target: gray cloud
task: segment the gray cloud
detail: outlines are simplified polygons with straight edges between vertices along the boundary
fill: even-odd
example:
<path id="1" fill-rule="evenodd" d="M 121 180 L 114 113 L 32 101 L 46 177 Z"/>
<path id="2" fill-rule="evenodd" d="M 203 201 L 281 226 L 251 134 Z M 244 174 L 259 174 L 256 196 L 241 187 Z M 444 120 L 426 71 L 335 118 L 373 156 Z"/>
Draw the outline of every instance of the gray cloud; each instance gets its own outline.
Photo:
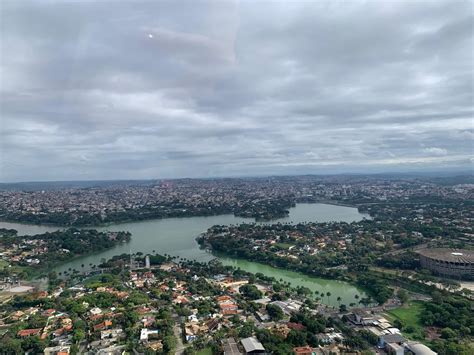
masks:
<path id="1" fill-rule="evenodd" d="M 473 3 L 469 1 L 377 2 L 316 2 L 184 1 L 180 2 L 130 1 L 4 1 L 1 6 L 0 77 L 0 181 L 176 177 L 407 170 L 443 168 L 472 168 L 473 142 Z"/>

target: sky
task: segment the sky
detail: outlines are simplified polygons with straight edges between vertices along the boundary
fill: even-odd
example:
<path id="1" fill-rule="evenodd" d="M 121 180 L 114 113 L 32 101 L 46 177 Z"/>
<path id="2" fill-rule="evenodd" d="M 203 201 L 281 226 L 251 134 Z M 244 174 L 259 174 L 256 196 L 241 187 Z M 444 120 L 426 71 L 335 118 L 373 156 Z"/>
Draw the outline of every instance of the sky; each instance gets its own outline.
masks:
<path id="1" fill-rule="evenodd" d="M 474 136 L 473 105 L 473 16 L 474 2 L 470 1 L 169 1 L 54 1 L 2 0 L 0 9 L 0 181 L 131 179 L 308 174 L 473 169 Z"/>

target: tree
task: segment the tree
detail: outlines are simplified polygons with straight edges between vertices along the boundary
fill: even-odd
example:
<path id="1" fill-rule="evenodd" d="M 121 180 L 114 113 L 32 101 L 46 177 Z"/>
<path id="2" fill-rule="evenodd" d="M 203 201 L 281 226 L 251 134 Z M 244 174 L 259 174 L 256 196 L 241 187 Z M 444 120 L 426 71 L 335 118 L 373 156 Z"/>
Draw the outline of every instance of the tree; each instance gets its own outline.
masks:
<path id="1" fill-rule="evenodd" d="M 80 350 L 78 345 L 76 344 L 72 344 L 70 350 L 70 354 L 73 355 L 79 354 L 79 350 Z"/>
<path id="2" fill-rule="evenodd" d="M 359 335 L 364 339 L 370 343 L 368 344 L 375 345 L 378 343 L 378 337 L 374 334 L 364 329 L 359 332 Z"/>
<path id="3" fill-rule="evenodd" d="M 255 329 L 254 324 L 250 322 L 245 322 L 239 331 L 239 337 L 244 338 L 251 337 Z"/>
<path id="4" fill-rule="evenodd" d="M 401 330 L 405 327 L 404 326 L 401 320 L 397 318 L 397 320 L 396 318 L 393 322 L 393 325 L 397 328 Z"/>
<path id="5" fill-rule="evenodd" d="M 277 321 L 283 319 L 284 315 L 283 311 L 282 310 L 279 306 L 272 304 L 267 304 L 266 309 L 268 314 L 272 320 Z"/>
<path id="6" fill-rule="evenodd" d="M 191 347 L 187 347 L 184 351 L 184 355 L 195 355 L 196 353 L 196 351 L 192 348 L 194 347 L 189 346 Z"/>
<path id="7" fill-rule="evenodd" d="M 81 329 L 77 329 L 74 331 L 73 340 L 75 343 L 79 343 L 81 340 L 85 338 L 85 332 Z"/>
<path id="8" fill-rule="evenodd" d="M 456 337 L 457 336 L 456 332 L 452 329 L 448 327 L 444 328 L 443 328 L 441 332 L 441 337 L 444 339 L 452 339 Z"/>
<path id="9" fill-rule="evenodd" d="M 299 331 L 291 329 L 288 335 L 286 340 L 294 346 L 304 346 L 306 343 L 307 333 L 303 331 Z"/>
<path id="10" fill-rule="evenodd" d="M 283 289 L 282 288 L 281 284 L 277 283 L 275 283 L 271 286 L 273 287 L 273 291 L 275 292 L 279 292 Z"/>
<path id="11" fill-rule="evenodd" d="M 402 304 L 404 304 L 408 301 L 409 297 L 408 293 L 403 289 L 401 289 L 397 292 L 397 296 L 400 300 Z"/>
<path id="12" fill-rule="evenodd" d="M 7 336 L 2 339 L 2 351 L 6 354 L 18 354 L 23 353 L 21 346 L 21 341 L 18 339 L 11 338 Z"/>
<path id="13" fill-rule="evenodd" d="M 176 346 L 176 340 L 174 336 L 166 336 L 163 340 L 163 350 L 167 353 L 172 353 Z"/>
<path id="14" fill-rule="evenodd" d="M 255 285 L 249 284 L 244 285 L 240 286 L 239 291 L 244 297 L 250 300 L 254 300 L 258 299 L 262 297 L 262 294 Z"/>

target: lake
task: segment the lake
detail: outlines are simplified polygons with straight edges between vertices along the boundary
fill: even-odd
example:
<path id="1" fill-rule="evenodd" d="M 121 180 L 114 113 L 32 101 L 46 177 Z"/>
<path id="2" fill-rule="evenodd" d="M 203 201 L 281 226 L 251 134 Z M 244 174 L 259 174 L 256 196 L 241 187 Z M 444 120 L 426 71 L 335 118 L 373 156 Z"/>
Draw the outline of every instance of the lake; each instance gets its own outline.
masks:
<path id="1" fill-rule="evenodd" d="M 74 259 L 57 267 L 56 271 L 61 272 L 71 268 L 81 270 L 84 263 L 84 269 L 89 269 L 91 264 L 100 264 L 102 259 L 108 259 L 115 255 L 133 252 L 168 254 L 204 262 L 215 258 L 215 256 L 199 248 L 195 238 L 210 227 L 217 224 L 227 225 L 253 222 L 253 219 L 236 217 L 230 214 L 226 215 L 202 217 L 169 218 L 136 222 L 115 224 L 103 227 L 91 227 L 99 230 L 118 231 L 124 230 L 132 232 L 131 241 L 100 253 Z M 364 296 L 363 292 L 348 283 L 332 280 L 310 277 L 303 274 L 275 268 L 257 263 L 223 257 L 218 257 L 224 264 L 238 267 L 249 272 L 259 272 L 277 279 L 291 282 L 293 286 L 304 286 L 309 288 L 313 291 L 331 292 L 333 299 L 328 302 L 332 305 L 338 304 L 335 300 L 338 295 L 342 298 L 342 303 L 348 304 L 354 301 L 354 295 Z M 356 208 L 325 204 L 297 204 L 296 207 L 290 209 L 290 216 L 266 222 L 260 222 L 268 224 L 277 223 L 321 222 L 338 221 L 352 222 L 370 217 L 366 214 L 359 213 Z M 32 235 L 61 229 L 57 227 L 30 225 L 5 222 L 0 222 L 0 228 L 12 228 L 18 230 L 19 235 Z M 323 302 L 328 303 L 326 297 Z"/>

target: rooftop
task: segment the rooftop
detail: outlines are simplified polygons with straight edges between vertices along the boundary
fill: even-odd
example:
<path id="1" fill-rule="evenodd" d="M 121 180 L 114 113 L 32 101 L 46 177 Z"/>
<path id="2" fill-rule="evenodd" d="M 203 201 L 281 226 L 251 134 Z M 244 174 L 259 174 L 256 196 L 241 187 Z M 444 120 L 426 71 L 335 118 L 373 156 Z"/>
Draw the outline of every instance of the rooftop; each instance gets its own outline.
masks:
<path id="1" fill-rule="evenodd" d="M 234 338 L 226 338 L 228 339 L 224 339 L 222 342 L 224 349 L 224 355 L 240 355 L 242 354 L 238 347 L 238 346 Z"/>
<path id="2" fill-rule="evenodd" d="M 408 342 L 406 345 L 414 354 L 419 355 L 436 355 L 437 353 L 433 351 L 428 347 L 418 342 Z"/>
<path id="3" fill-rule="evenodd" d="M 425 249 L 422 249 L 417 252 L 421 255 L 431 258 L 448 262 L 465 263 L 474 263 L 474 251 L 465 249 L 460 249 L 438 248 L 429 248 Z"/>
<path id="4" fill-rule="evenodd" d="M 255 351 L 264 351 L 265 349 L 262 344 L 258 341 L 256 337 L 247 337 L 249 338 L 242 339 L 241 342 L 244 347 L 244 348 L 247 353 Z"/>

